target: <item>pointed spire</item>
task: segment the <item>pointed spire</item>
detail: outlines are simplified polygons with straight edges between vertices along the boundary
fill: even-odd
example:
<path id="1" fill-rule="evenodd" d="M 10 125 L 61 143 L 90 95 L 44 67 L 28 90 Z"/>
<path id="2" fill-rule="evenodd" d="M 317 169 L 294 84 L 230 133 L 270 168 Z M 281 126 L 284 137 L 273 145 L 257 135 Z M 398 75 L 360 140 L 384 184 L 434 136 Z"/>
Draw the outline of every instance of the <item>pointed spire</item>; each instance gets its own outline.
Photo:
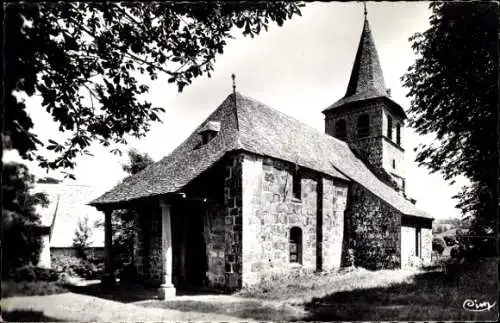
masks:
<path id="1" fill-rule="evenodd" d="M 367 17 L 366 4 L 364 2 L 364 24 L 350 78 L 345 96 L 347 97 L 367 92 L 376 93 L 382 95 L 386 95 L 386 88 L 382 71 L 379 59 L 372 35 Z"/>

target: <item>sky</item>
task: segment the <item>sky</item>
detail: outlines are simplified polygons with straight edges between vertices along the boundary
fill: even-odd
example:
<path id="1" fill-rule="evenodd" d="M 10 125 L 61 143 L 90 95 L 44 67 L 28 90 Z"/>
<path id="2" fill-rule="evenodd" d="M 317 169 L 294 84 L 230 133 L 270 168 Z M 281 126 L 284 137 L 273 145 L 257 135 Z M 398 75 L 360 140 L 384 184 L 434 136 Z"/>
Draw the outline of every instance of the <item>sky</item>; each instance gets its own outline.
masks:
<path id="1" fill-rule="evenodd" d="M 160 116 L 164 123 L 155 123 L 146 137 L 141 139 L 129 138 L 129 144 L 122 149 L 136 148 L 142 153 L 147 153 L 156 161 L 167 155 L 191 134 L 222 102 L 232 91 L 231 73 L 235 73 L 237 91 L 291 116 L 324 133 L 324 117 L 321 111 L 342 97 L 345 93 L 363 25 L 363 4 L 359 2 L 313 2 L 302 8 L 302 15 L 286 21 L 282 27 L 272 24 L 267 32 L 253 38 L 244 36 L 237 30 L 233 33 L 235 38 L 228 41 L 223 53 L 217 57 L 211 79 L 204 75 L 196 79 L 179 94 L 175 86 L 167 82 L 167 76 L 161 76 L 155 81 L 147 80 L 150 87 L 148 98 L 153 105 L 162 107 L 167 111 Z M 408 38 L 417 32 L 424 32 L 429 26 L 429 15 L 428 2 L 367 2 L 368 18 L 380 60 L 387 87 L 391 89 L 392 98 L 407 110 L 410 104 L 400 78 L 414 62 L 415 57 Z M 417 200 L 417 206 L 437 219 L 460 216 L 460 211 L 454 207 L 456 203 L 452 198 L 467 181 L 459 178 L 456 184 L 449 186 L 440 173 L 430 174 L 429 170 L 414 163 L 415 155 L 414 148 L 421 143 L 429 142 L 433 138 L 420 136 L 407 126 L 404 130 L 405 159 L 407 194 Z M 107 148 L 94 144 L 90 150 L 94 156 L 79 156 L 74 173 L 78 179 L 69 183 L 90 185 L 95 191 L 105 193 L 127 176 L 120 166 L 127 162 L 127 155 L 120 156 L 112 154 Z M 57 125 L 43 108 L 39 97 L 30 97 L 25 101 L 35 125 L 34 130 L 43 140 L 61 138 Z M 33 163 L 25 162 L 35 176 L 63 178 L 59 172 L 46 173 Z M 4 161 L 19 159 L 15 152 L 9 152 L 4 155 Z"/>

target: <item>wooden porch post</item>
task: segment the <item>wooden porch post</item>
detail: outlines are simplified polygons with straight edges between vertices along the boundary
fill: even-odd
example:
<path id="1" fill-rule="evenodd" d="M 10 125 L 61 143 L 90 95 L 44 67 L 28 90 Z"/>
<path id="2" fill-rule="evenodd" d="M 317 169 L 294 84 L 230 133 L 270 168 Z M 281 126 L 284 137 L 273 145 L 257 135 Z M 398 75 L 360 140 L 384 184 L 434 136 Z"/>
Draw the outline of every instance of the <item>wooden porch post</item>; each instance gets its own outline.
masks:
<path id="1" fill-rule="evenodd" d="M 112 225 L 111 220 L 112 210 L 108 209 L 103 210 L 105 215 L 104 227 L 105 231 L 104 233 L 105 237 L 105 263 L 104 274 L 101 281 L 105 284 L 111 285 L 115 283 L 114 271 L 113 269 L 112 246 Z"/>
<path id="2" fill-rule="evenodd" d="M 176 289 L 173 284 L 172 279 L 173 266 L 172 257 L 172 245 L 171 222 L 171 206 L 165 203 L 164 199 L 160 199 L 160 204 L 162 220 L 162 252 L 163 274 L 164 274 L 163 281 L 161 288 L 163 292 L 163 297 L 166 298 L 172 297 L 176 295 Z"/>

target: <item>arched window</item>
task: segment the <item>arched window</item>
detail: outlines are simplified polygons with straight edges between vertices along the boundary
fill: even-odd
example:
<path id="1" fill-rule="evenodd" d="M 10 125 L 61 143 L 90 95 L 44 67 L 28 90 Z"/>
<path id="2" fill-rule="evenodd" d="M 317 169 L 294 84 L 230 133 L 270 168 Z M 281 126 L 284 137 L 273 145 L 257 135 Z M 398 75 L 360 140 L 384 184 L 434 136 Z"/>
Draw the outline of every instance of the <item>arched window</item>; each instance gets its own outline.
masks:
<path id="1" fill-rule="evenodd" d="M 302 264 L 302 230 L 298 227 L 292 227 L 290 231 L 290 238 L 289 242 L 290 262 L 293 263 L 297 263 Z"/>
<path id="2" fill-rule="evenodd" d="M 402 125 L 398 124 L 396 126 L 396 141 L 399 146 L 401 143 L 401 126 Z"/>
<path id="3" fill-rule="evenodd" d="M 346 121 L 343 119 L 336 121 L 335 126 L 335 137 L 342 140 L 346 138 Z"/>
<path id="4" fill-rule="evenodd" d="M 367 114 L 363 114 L 358 117 L 357 127 L 357 131 L 358 137 L 365 137 L 369 136 L 370 132 L 370 128 L 369 115 Z"/>
<path id="5" fill-rule="evenodd" d="M 392 134 L 393 122 L 392 117 L 388 115 L 387 118 L 387 137 L 390 139 L 392 139 Z"/>

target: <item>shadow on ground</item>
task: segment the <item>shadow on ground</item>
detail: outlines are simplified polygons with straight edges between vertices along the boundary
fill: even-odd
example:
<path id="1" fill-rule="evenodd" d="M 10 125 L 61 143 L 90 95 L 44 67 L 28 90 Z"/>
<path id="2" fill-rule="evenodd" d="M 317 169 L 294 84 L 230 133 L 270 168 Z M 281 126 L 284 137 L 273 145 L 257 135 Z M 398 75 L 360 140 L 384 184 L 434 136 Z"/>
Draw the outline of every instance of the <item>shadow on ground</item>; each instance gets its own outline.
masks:
<path id="1" fill-rule="evenodd" d="M 463 308 L 464 300 L 469 299 L 493 302 L 497 301 L 496 261 L 481 261 L 462 271 L 445 274 L 444 272 L 434 270 L 416 275 L 411 283 L 397 284 L 385 287 L 355 290 L 335 293 L 319 298 L 315 298 L 304 306 L 308 314 L 300 320 L 309 321 L 334 321 L 345 320 L 354 321 L 358 320 L 379 321 L 412 321 L 431 320 L 448 321 L 452 320 L 465 321 L 484 321 L 491 320 L 495 321 L 498 315 L 498 304 L 489 311 L 479 312 L 474 312 Z"/>
<path id="2" fill-rule="evenodd" d="M 8 322 L 64 322 L 64 321 L 49 317 L 45 316 L 42 311 L 24 310 L 17 310 L 13 311 L 7 312 L 2 312 L 2 317 L 3 321 Z"/>
<path id="3" fill-rule="evenodd" d="M 74 293 L 82 294 L 119 302 L 124 303 L 130 303 L 148 300 L 153 300 L 160 299 L 160 292 L 159 288 L 137 284 L 122 284 L 118 283 L 113 286 L 108 286 L 104 285 L 99 282 L 95 282 L 84 286 L 65 286 L 68 290 Z M 190 295 L 212 295 L 220 294 L 223 292 L 217 290 L 205 288 L 187 286 L 177 290 L 177 296 Z"/>
<path id="4" fill-rule="evenodd" d="M 204 301 L 196 300 L 169 300 L 165 301 L 150 301 L 139 304 L 140 306 L 167 309 L 172 309 L 187 312 L 196 312 L 220 314 L 236 317 L 243 319 L 250 319 L 262 321 L 283 321 L 300 320 L 303 314 L 301 311 L 286 305 L 279 306 L 267 304 L 259 300 L 241 300 L 228 302 L 209 300 Z"/>

